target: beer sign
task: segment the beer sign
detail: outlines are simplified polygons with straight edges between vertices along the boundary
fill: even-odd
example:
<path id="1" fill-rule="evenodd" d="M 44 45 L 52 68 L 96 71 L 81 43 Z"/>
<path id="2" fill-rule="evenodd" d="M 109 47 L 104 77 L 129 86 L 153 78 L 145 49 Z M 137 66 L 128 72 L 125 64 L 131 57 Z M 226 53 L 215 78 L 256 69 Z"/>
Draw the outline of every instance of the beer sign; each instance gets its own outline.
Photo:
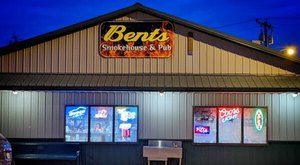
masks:
<path id="1" fill-rule="evenodd" d="M 174 47 L 174 33 L 172 24 L 167 21 L 136 22 L 138 21 L 130 22 L 125 22 L 115 21 L 113 22 L 105 22 L 100 25 L 100 35 L 99 52 L 102 57 L 169 57 L 172 55 Z"/>

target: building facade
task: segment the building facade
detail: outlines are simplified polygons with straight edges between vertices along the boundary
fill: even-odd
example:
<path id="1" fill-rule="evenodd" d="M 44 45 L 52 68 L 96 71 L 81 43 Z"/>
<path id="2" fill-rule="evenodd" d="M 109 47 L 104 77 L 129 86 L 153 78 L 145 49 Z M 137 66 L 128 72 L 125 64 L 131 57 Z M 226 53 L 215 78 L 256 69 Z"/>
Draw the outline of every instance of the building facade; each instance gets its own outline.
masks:
<path id="1" fill-rule="evenodd" d="M 300 97 L 293 97 L 294 94 L 300 91 L 300 61 L 290 57 L 285 57 L 280 53 L 240 39 L 229 36 L 141 5 L 137 4 L 130 7 L 89 20 L 69 27 L 8 46 L 0 49 L 0 88 L 0 132 L 11 140 L 27 139 L 32 140 L 39 139 L 64 141 L 65 135 L 65 105 L 137 105 L 139 109 L 139 117 L 138 144 L 98 144 L 82 143 L 82 165 L 102 164 L 143 164 L 142 147 L 150 139 L 182 140 L 183 144 L 183 164 L 294 164 L 300 160 L 297 156 L 300 152 Z M 254 146 L 192 145 L 193 133 L 193 106 L 259 106 L 268 107 L 268 145 L 261 147 Z M 171 56 L 166 58 L 154 57 L 104 57 L 99 54 L 100 26 L 105 21 L 121 21 L 130 22 L 149 21 L 168 21 L 173 25 L 174 43 Z M 15 90 L 19 94 L 12 94 Z M 117 159 L 113 155 L 120 155 Z"/>

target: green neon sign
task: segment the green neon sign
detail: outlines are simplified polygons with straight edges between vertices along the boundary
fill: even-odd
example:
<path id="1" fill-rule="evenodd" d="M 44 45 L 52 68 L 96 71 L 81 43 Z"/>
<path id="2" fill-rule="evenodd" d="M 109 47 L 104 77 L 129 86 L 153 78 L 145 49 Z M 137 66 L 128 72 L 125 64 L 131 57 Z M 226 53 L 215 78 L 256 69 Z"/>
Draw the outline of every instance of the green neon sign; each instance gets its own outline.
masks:
<path id="1" fill-rule="evenodd" d="M 261 131 L 263 129 L 264 123 L 264 115 L 262 111 L 260 110 L 262 109 L 257 109 L 254 115 L 254 124 L 257 131 Z"/>

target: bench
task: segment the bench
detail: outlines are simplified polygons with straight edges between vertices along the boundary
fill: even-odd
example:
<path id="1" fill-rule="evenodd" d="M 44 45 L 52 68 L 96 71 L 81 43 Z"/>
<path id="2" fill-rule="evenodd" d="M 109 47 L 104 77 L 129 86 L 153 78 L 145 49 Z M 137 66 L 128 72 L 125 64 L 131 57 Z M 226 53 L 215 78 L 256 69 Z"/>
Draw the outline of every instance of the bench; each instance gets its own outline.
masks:
<path id="1" fill-rule="evenodd" d="M 27 143 L 23 143 L 17 142 L 19 143 L 12 143 L 13 156 L 13 160 L 14 160 L 16 165 L 20 165 L 24 164 L 28 165 L 39 164 L 48 165 L 46 164 L 53 165 L 80 165 L 80 147 L 79 143 L 75 143 L 53 142 L 41 142 Z"/>

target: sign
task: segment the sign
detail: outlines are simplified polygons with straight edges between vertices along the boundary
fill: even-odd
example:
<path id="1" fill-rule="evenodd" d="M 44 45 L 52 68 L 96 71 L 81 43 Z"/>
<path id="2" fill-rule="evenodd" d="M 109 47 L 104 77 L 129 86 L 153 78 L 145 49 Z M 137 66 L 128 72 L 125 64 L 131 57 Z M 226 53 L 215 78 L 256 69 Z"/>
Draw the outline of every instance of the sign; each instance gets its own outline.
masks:
<path id="1" fill-rule="evenodd" d="M 169 57 L 172 55 L 174 48 L 174 32 L 173 27 L 171 23 L 167 21 L 155 21 L 139 22 L 135 21 L 127 22 L 113 21 L 115 22 L 105 22 L 100 25 L 100 35 L 99 52 L 101 56 L 106 57 Z"/>
<path id="2" fill-rule="evenodd" d="M 115 127 L 114 125 L 115 130 L 114 135 L 114 142 L 137 142 L 137 138 L 138 134 L 137 135 L 138 129 L 138 108 L 135 106 L 116 106 L 115 109 L 115 116 L 114 121 Z"/>
<path id="3" fill-rule="evenodd" d="M 113 142 L 113 107 L 99 106 L 91 106 L 90 109 L 90 125 L 91 123 L 90 130 L 90 141 L 93 142 Z"/>
<path id="4" fill-rule="evenodd" d="M 243 137 L 245 145 L 246 144 L 266 144 L 267 142 L 267 108 L 261 108 L 263 107 L 255 108 L 249 107 L 251 108 L 244 108 L 244 137 Z"/>
<path id="5" fill-rule="evenodd" d="M 65 121 L 65 141 L 70 142 L 87 142 L 88 140 L 88 120 L 89 110 L 88 106 L 66 106 L 65 112 L 66 116 Z"/>
<path id="6" fill-rule="evenodd" d="M 210 107 L 204 106 L 194 106 L 193 109 L 193 143 L 198 144 L 214 143 L 231 144 L 267 144 L 267 121 L 268 117 L 267 112 L 268 111 L 267 107 L 248 107 L 244 106 L 240 107 L 220 107 L 214 106 Z"/>
<path id="7" fill-rule="evenodd" d="M 221 115 L 219 115 L 222 120 L 220 120 L 224 123 L 230 121 L 232 121 L 237 118 L 239 113 L 240 113 L 240 109 L 238 108 L 222 108 L 219 110 L 219 114 Z"/>
<path id="8" fill-rule="evenodd" d="M 195 133 L 198 134 L 210 134 L 210 127 L 208 126 L 195 126 Z"/>
<path id="9" fill-rule="evenodd" d="M 227 108 L 220 107 L 219 109 L 218 107 L 219 119 L 219 125 L 218 129 L 219 133 L 219 143 L 241 143 L 242 139 L 241 135 L 242 129 L 242 108 L 234 107 L 225 107 Z"/>
<path id="10" fill-rule="evenodd" d="M 211 107 L 194 107 L 193 114 L 193 123 L 194 127 L 193 128 L 194 130 L 193 143 L 216 143 L 217 141 L 217 108 Z"/>
<path id="11" fill-rule="evenodd" d="M 255 128 L 259 131 L 261 131 L 263 127 L 264 123 L 264 116 L 262 111 L 260 110 L 262 109 L 257 109 L 254 116 L 254 122 L 255 120 L 254 124 L 255 122 Z"/>

